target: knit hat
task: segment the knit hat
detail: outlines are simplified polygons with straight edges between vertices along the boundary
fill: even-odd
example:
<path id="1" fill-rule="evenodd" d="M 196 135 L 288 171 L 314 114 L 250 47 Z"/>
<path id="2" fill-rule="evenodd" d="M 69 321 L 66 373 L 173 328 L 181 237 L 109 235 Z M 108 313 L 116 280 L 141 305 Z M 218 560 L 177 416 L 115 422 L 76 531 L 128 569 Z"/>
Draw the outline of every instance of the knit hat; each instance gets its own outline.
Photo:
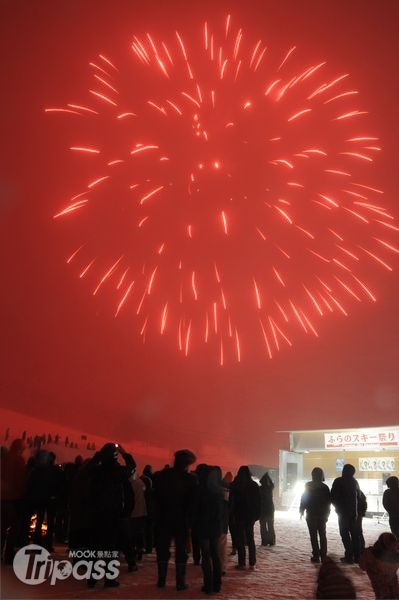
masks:
<path id="1" fill-rule="evenodd" d="M 191 451 L 187 449 L 183 449 L 175 452 L 174 457 L 174 462 L 175 466 L 184 467 L 188 466 L 192 464 L 196 461 L 196 457 L 194 453 Z"/>

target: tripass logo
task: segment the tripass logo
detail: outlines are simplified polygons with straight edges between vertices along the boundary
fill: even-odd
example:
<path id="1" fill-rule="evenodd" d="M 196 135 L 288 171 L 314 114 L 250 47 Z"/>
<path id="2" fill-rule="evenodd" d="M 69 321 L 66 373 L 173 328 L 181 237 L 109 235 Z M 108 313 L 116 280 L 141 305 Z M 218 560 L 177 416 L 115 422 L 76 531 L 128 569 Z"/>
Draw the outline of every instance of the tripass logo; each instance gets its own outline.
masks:
<path id="1" fill-rule="evenodd" d="M 15 574 L 19 580 L 28 585 L 38 585 L 50 579 L 50 585 L 54 585 L 59 580 L 64 580 L 71 576 L 78 580 L 82 580 L 91 578 L 97 580 L 103 578 L 107 572 L 107 579 L 116 579 L 119 574 L 120 561 L 116 560 L 108 560 L 98 559 L 101 557 L 117 556 L 117 552 L 93 551 L 88 550 L 82 551 L 70 551 L 70 557 L 79 560 L 73 564 L 67 560 L 56 560 L 51 558 L 49 552 L 44 548 L 38 545 L 32 544 L 24 547 L 19 550 L 14 557 L 13 566 Z"/>

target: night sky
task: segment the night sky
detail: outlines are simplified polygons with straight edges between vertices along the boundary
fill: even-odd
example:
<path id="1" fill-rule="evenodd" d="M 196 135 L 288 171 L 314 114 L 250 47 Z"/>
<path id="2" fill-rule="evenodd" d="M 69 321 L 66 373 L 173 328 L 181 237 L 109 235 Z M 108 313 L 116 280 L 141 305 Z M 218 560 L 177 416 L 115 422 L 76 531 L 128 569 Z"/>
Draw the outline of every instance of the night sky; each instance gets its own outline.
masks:
<path id="1" fill-rule="evenodd" d="M 377 302 L 348 303 L 348 318 L 336 311 L 318 323 L 319 338 L 296 330 L 292 349 L 285 345 L 271 360 L 249 326 L 240 364 L 228 357 L 221 368 L 217 353 L 194 341 L 187 358 L 167 336 L 150 335 L 143 345 L 135 318 L 127 311 L 114 319 L 116 298 L 106 291 L 98 296 L 65 260 L 80 243 L 79 220 L 60 221 L 52 218 L 89 179 L 88 161 L 66 150 L 76 138 L 77 122 L 45 113 L 43 109 L 88 97 L 89 63 L 100 53 L 137 65 L 130 55 L 131 35 L 167 36 L 177 28 L 192 41 L 205 22 L 222 25 L 230 12 L 235 28 L 242 27 L 253 46 L 259 38 L 282 54 L 296 44 L 301 68 L 326 60 L 331 74 L 350 73 L 352 87 L 360 91 L 357 107 L 368 109 L 369 130 L 378 132 L 383 150 L 376 158 L 370 181 L 384 189 L 384 206 L 398 219 L 398 108 L 399 4 L 394 0 L 375 1 L 359 0 L 303 0 L 208 2 L 109 0 L 3 0 L 1 7 L 2 92 L 2 155 L 0 163 L 1 317 L 1 406 L 118 440 L 151 440 L 157 445 L 193 446 L 200 454 L 202 444 L 216 443 L 253 457 L 253 462 L 277 463 L 278 430 L 374 426 L 398 423 L 399 377 L 398 256 L 387 253 L 392 273 L 365 260 L 362 273 L 377 295 Z M 231 269 L 241 275 L 240 253 L 249 261 L 251 253 L 242 237 L 231 245 Z M 125 234 L 123 220 L 113 222 L 110 237 L 96 236 L 106 254 L 118 233 Z M 86 223 L 92 240 L 104 224 L 101 215 Z M 217 236 L 202 247 L 207 259 L 210 246 L 218 253 Z M 251 168 L 242 162 L 242 181 L 249 179 Z M 98 132 L 83 125 L 89 143 Z M 104 132 L 104 143 L 113 144 L 113 130 Z M 178 155 L 183 162 L 191 149 L 180 148 Z M 387 237 L 398 246 L 397 233 Z"/>

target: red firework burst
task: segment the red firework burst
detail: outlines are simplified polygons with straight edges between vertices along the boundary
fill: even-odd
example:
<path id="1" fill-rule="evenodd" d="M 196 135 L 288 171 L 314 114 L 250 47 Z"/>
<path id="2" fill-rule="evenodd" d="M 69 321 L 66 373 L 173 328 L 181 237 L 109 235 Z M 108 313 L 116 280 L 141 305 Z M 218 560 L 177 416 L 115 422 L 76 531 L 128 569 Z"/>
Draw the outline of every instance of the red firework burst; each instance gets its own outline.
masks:
<path id="1" fill-rule="evenodd" d="M 114 317 L 129 312 L 135 315 L 142 340 L 154 333 L 168 336 L 184 355 L 201 342 L 207 343 L 222 365 L 228 355 L 240 362 L 243 352 L 260 340 L 270 358 L 285 345 L 292 346 L 297 330 L 318 336 L 317 321 L 335 311 L 347 316 L 352 303 L 377 299 L 369 284 L 370 264 L 392 270 L 388 256 L 399 252 L 391 238 L 399 229 L 382 202 L 383 191 L 373 183 L 372 162 L 381 149 L 377 135 L 367 127 L 368 118 L 346 74 L 332 75 L 325 61 L 300 66 L 295 45 L 283 54 L 274 54 L 262 41 L 246 42 L 241 29 L 233 32 L 229 15 L 222 31 L 216 36 L 207 23 L 189 44 L 177 30 L 165 42 L 149 35 L 131 40 L 129 72 L 101 53 L 91 65 L 93 79 L 85 101 L 68 103 L 64 108 L 46 108 L 46 112 L 68 114 L 77 126 L 76 142 L 68 148 L 91 162 L 95 174 L 53 218 L 73 219 L 82 241 L 66 261 L 77 269 L 80 278 L 90 281 L 93 296 L 108 287 L 116 291 Z"/>

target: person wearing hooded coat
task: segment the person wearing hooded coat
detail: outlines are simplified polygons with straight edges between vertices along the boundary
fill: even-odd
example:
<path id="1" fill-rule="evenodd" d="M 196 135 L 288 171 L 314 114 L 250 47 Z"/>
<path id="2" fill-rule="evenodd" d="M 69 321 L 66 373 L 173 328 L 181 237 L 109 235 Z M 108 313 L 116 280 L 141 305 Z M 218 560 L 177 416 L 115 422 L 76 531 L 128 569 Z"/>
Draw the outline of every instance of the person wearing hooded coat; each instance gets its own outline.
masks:
<path id="1" fill-rule="evenodd" d="M 246 543 L 248 544 L 249 562 L 250 568 L 254 570 L 256 563 L 256 550 L 254 538 L 254 525 L 260 516 L 260 494 L 259 485 L 253 480 L 248 466 L 241 466 L 239 469 L 235 478 L 231 485 L 231 495 L 232 509 L 236 525 L 237 542 L 238 564 L 236 568 L 243 570 L 246 565 Z"/>
<path id="2" fill-rule="evenodd" d="M 89 490 L 89 507 L 92 517 L 92 549 L 101 551 L 112 552 L 118 551 L 119 543 L 118 535 L 121 519 L 131 512 L 134 499 L 132 495 L 129 480 L 136 468 L 136 464 L 132 456 L 124 451 L 122 447 L 113 443 L 107 443 L 93 460 L 94 464 L 92 469 Z M 108 572 L 106 566 L 104 587 L 115 587 L 119 585 L 114 576 Z M 94 587 L 96 582 L 92 577 L 88 582 L 89 587 Z M 125 465 L 121 465 L 118 461 L 119 453 L 123 458 Z"/>
<path id="3" fill-rule="evenodd" d="M 261 502 L 260 519 L 260 530 L 262 547 L 268 545 L 273 546 L 276 542 L 276 538 L 274 526 L 274 515 L 275 509 L 273 499 L 273 494 L 274 484 L 268 473 L 266 471 L 260 480 L 260 496 Z"/>
<path id="4" fill-rule="evenodd" d="M 196 456 L 188 449 L 176 451 L 173 468 L 165 468 L 153 475 L 153 514 L 156 552 L 157 556 L 158 576 L 157 587 L 165 587 L 170 553 L 170 548 L 173 538 L 175 543 L 176 589 L 179 591 L 187 588 L 186 582 L 187 542 L 195 510 L 197 498 L 197 480 L 195 476 L 188 472 L 188 467 L 196 461 Z"/>
<path id="5" fill-rule="evenodd" d="M 223 508 L 222 531 L 221 535 L 218 542 L 219 554 L 221 565 L 222 576 L 226 574 L 227 554 L 227 538 L 229 529 L 230 507 L 229 499 L 230 493 L 230 484 L 233 478 L 231 472 L 227 472 L 221 482 L 222 489 L 223 493 Z"/>
<path id="6" fill-rule="evenodd" d="M 360 559 L 360 567 L 367 572 L 375 594 L 376 599 L 399 599 L 399 589 L 397 571 L 399 567 L 399 562 L 398 541 L 392 533 L 386 532 L 381 534 L 373 546 L 366 548 Z"/>
<path id="7" fill-rule="evenodd" d="M 301 498 L 300 505 L 301 518 L 306 510 L 306 519 L 309 532 L 312 549 L 312 556 L 311 561 L 317 563 L 326 559 L 327 553 L 327 548 L 326 525 L 330 512 L 331 500 L 330 490 L 324 482 L 324 474 L 322 468 L 316 467 L 311 471 L 312 481 L 306 483 L 304 492 Z"/>
<path id="8" fill-rule="evenodd" d="M 356 470 L 354 466 L 350 464 L 345 464 L 342 471 L 342 476 L 335 479 L 331 489 L 331 499 L 338 516 L 339 529 L 341 537 L 345 550 L 345 555 L 342 561 L 351 564 L 359 561 L 361 546 L 358 516 L 359 512 L 360 489 L 357 481 L 354 476 Z"/>
<path id="9" fill-rule="evenodd" d="M 394 476 L 387 477 L 386 484 L 388 489 L 384 491 L 383 498 L 382 502 L 385 509 L 388 514 L 389 518 L 389 524 L 392 532 L 396 537 L 399 542 L 399 481 L 398 477 Z"/>
<path id="10" fill-rule="evenodd" d="M 198 496 L 196 522 L 202 558 L 201 562 L 203 574 L 203 586 L 202 591 L 208 594 L 220 592 L 221 584 L 222 570 L 219 549 L 219 540 L 223 529 L 224 505 L 224 497 L 221 474 L 220 468 L 206 465 L 200 465 L 201 469 L 197 468 L 198 486 Z"/>

